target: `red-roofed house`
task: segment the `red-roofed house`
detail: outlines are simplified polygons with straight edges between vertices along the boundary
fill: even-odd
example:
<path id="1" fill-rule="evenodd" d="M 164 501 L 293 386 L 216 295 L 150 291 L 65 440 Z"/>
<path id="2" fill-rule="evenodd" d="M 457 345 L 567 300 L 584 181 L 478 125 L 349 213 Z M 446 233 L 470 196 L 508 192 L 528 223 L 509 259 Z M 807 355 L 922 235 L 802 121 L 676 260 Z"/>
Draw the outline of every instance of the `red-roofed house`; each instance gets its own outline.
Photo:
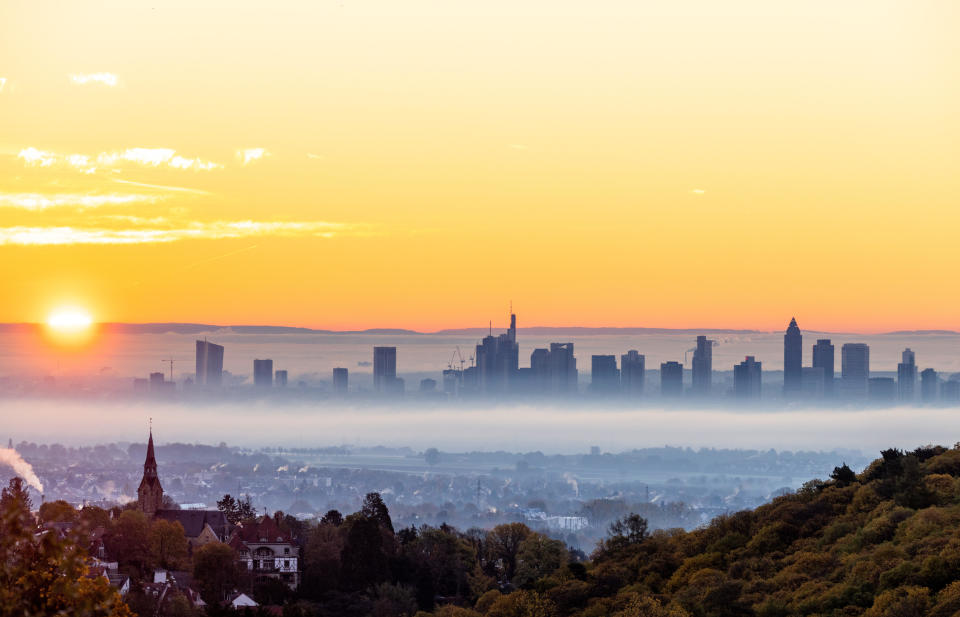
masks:
<path id="1" fill-rule="evenodd" d="M 280 529 L 270 517 L 264 516 L 254 524 L 250 524 L 236 529 L 231 540 L 230 545 L 237 553 L 241 567 L 245 567 L 258 578 L 275 578 L 286 584 L 292 589 L 296 589 L 299 583 L 299 548 L 288 534 Z"/>

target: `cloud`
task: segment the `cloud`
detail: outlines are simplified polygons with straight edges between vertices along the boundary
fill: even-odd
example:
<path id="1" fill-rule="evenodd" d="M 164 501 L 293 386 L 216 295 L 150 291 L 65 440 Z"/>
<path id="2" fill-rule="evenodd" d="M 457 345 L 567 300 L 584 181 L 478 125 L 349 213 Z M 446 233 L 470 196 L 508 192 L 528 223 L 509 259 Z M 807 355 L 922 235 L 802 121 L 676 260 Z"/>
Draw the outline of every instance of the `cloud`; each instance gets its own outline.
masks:
<path id="1" fill-rule="evenodd" d="M 264 148 L 249 148 L 236 151 L 237 157 L 241 160 L 243 165 L 251 163 L 270 155 L 270 153 Z"/>
<path id="2" fill-rule="evenodd" d="M 71 82 L 78 85 L 97 84 L 97 83 L 111 87 L 117 86 L 118 80 L 117 75 L 107 72 L 97 72 L 99 73 L 81 74 L 71 74 L 70 77 Z"/>
<path id="3" fill-rule="evenodd" d="M 221 164 L 199 158 L 182 157 L 173 148 L 149 148 L 139 147 L 127 149 L 123 151 L 102 152 L 94 156 L 82 154 L 61 154 L 30 147 L 20 151 L 17 158 L 22 158 L 27 165 L 45 167 L 60 165 L 76 169 L 88 174 L 95 173 L 98 168 L 115 169 L 126 164 L 133 164 L 146 167 L 167 167 L 176 169 L 205 171 L 222 168 Z"/>
<path id="4" fill-rule="evenodd" d="M 117 229 L 93 227 L 58 226 L 36 227 L 19 226 L 0 228 L 0 245 L 38 246 L 92 244 L 103 245 L 127 245 L 153 243 L 169 243 L 184 240 L 210 240 L 255 237 L 316 237 L 329 238 L 354 228 L 347 224 L 315 221 L 311 222 L 265 222 L 248 220 L 244 221 L 219 221 L 204 223 L 193 223 L 182 227 L 165 229 Z"/>
<path id="5" fill-rule="evenodd" d="M 0 77 L 0 92 L 2 92 L 7 82 L 7 79 L 2 77 Z"/>
<path id="6" fill-rule="evenodd" d="M 116 183 L 160 190 L 165 191 L 179 192 L 203 195 L 211 195 L 208 191 L 190 188 L 162 185 L 151 184 L 113 178 L 112 181 Z"/>
<path id="7" fill-rule="evenodd" d="M 689 192 L 696 195 L 701 195 L 705 194 L 706 191 L 702 189 L 693 189 Z"/>
<path id="8" fill-rule="evenodd" d="M 307 155 L 306 153 L 307 158 L 317 160 L 325 158 L 323 156 L 308 152 Z"/>
<path id="9" fill-rule="evenodd" d="M 138 203 L 155 203 L 165 197 L 157 195 L 108 193 L 104 194 L 65 193 L 51 194 L 29 193 L 0 193 L 0 208 L 16 208 L 28 210 L 45 210 L 51 208 L 65 207 L 92 208 L 107 206 L 120 206 Z"/>

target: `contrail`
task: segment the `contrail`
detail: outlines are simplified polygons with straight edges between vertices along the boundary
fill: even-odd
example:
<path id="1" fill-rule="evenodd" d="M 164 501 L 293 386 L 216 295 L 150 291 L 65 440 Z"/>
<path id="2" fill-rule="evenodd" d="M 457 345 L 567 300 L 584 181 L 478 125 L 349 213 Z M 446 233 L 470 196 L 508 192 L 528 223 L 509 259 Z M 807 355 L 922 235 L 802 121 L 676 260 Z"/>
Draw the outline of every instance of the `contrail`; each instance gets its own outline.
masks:
<path id="1" fill-rule="evenodd" d="M 0 464 L 5 464 L 13 468 L 14 472 L 39 492 L 43 494 L 43 486 L 39 479 L 34 472 L 32 466 L 23 459 L 14 449 L 4 448 L 0 448 Z"/>
<path id="2" fill-rule="evenodd" d="M 168 191 L 191 193 L 201 195 L 210 195 L 209 192 L 197 189 L 172 186 L 143 183 L 119 179 L 115 178 L 111 180 L 116 183 Z"/>

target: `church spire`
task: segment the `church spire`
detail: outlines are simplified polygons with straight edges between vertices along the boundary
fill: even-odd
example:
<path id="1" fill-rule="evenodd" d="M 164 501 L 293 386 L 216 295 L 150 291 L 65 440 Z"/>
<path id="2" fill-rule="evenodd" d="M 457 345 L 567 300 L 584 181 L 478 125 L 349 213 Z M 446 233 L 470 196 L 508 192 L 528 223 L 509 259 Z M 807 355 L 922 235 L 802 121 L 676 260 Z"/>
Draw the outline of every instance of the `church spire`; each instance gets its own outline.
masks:
<path id="1" fill-rule="evenodd" d="M 155 457 L 153 437 L 152 436 L 152 428 L 151 426 L 149 437 L 146 457 L 144 465 L 144 478 L 157 478 L 157 465 Z"/>

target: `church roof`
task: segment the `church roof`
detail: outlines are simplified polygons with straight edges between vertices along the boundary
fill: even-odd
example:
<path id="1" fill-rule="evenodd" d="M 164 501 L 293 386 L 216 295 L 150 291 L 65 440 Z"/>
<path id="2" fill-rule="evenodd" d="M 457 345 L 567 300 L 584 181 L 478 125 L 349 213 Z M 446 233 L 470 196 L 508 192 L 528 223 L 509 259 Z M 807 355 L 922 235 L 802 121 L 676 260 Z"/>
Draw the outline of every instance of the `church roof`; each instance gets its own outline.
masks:
<path id="1" fill-rule="evenodd" d="M 145 467 L 150 466 L 156 467 L 156 461 L 155 456 L 154 445 L 152 435 L 152 429 L 149 435 L 146 458 L 144 463 Z"/>
<path id="2" fill-rule="evenodd" d="M 226 537 L 229 528 L 229 524 L 224 513 L 218 510 L 158 510 L 155 514 L 155 518 L 175 522 L 180 522 L 184 529 L 186 538 L 197 538 L 208 523 L 213 530 L 221 539 Z"/>

